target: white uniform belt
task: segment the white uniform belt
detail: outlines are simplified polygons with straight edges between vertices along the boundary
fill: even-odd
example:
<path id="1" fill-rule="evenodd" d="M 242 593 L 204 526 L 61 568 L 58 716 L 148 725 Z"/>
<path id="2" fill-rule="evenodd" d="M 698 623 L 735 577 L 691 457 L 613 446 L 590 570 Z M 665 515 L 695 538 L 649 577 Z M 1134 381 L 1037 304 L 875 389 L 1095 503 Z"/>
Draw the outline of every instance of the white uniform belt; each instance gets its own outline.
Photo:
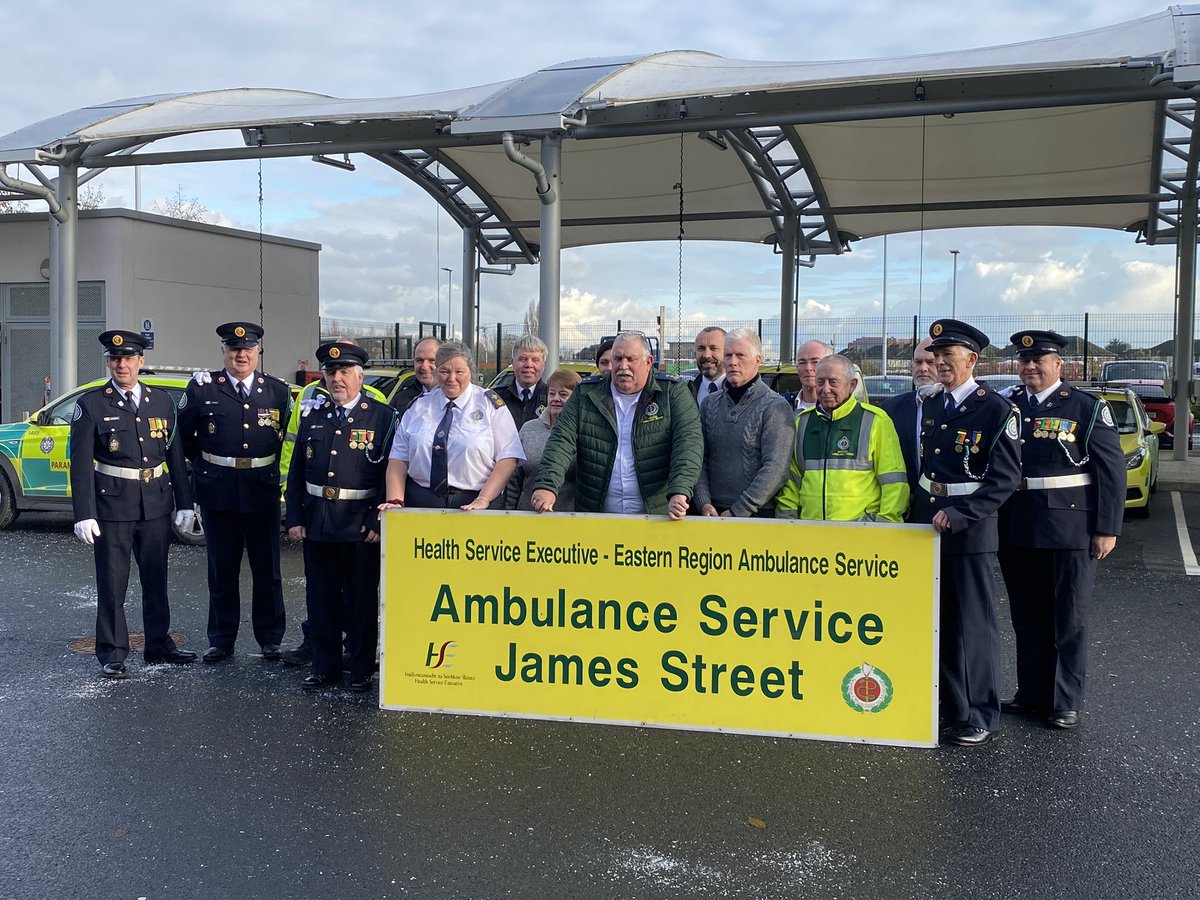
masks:
<path id="1" fill-rule="evenodd" d="M 942 483 L 930 481 L 926 476 L 921 475 L 918 482 L 919 486 L 931 495 L 944 497 L 969 495 L 977 491 L 980 487 L 980 483 Z"/>
<path id="2" fill-rule="evenodd" d="M 161 463 L 154 467 L 145 469 L 121 467 L 95 462 L 95 470 L 102 474 L 129 480 L 139 480 L 147 482 L 164 474 L 166 467 Z"/>
<path id="3" fill-rule="evenodd" d="M 267 457 L 254 458 L 217 456 L 202 451 L 201 455 L 204 460 L 219 466 L 238 469 L 254 469 L 268 466 L 275 462 L 276 458 L 274 454 Z"/>
<path id="4" fill-rule="evenodd" d="M 1019 488 L 1023 490 L 1044 490 L 1088 485 L 1092 483 L 1093 478 L 1091 473 L 1080 473 L 1062 476 L 1038 477 L 1023 478 Z"/>
<path id="5" fill-rule="evenodd" d="M 358 500 L 369 499 L 376 493 L 375 489 L 347 489 L 330 486 L 319 486 L 306 482 L 307 492 L 311 495 L 321 497 L 328 500 Z"/>

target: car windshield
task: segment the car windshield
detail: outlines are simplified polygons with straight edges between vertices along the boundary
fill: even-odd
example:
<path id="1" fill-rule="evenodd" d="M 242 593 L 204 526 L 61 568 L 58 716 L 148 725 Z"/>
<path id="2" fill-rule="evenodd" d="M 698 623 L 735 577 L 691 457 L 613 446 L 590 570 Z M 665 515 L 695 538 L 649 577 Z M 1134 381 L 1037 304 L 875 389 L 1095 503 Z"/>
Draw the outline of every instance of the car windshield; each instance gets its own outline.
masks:
<path id="1" fill-rule="evenodd" d="M 377 390 L 386 397 L 390 395 L 396 384 L 399 377 L 398 375 L 374 374 L 367 372 L 364 375 L 364 384 Z"/>
<path id="2" fill-rule="evenodd" d="M 1129 402 L 1122 400 L 1110 400 L 1109 404 L 1119 433 L 1126 434 L 1135 433 L 1137 429 L 1137 422 L 1136 411 Z"/>

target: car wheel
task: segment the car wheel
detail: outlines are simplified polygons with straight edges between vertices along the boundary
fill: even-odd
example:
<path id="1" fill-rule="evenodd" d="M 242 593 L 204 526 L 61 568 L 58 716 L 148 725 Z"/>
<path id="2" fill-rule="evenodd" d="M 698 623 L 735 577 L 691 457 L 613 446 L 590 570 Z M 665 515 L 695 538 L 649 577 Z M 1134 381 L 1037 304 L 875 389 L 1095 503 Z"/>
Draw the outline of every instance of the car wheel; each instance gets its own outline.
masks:
<path id="1" fill-rule="evenodd" d="M 172 516 L 172 529 L 175 539 L 181 543 L 194 546 L 201 546 L 205 544 L 205 536 L 201 512 L 198 508 L 191 528 L 184 530 L 175 524 Z"/>
<path id="2" fill-rule="evenodd" d="M 6 475 L 0 472 L 0 529 L 5 529 L 17 519 L 19 512 L 16 507 L 14 491 Z"/>

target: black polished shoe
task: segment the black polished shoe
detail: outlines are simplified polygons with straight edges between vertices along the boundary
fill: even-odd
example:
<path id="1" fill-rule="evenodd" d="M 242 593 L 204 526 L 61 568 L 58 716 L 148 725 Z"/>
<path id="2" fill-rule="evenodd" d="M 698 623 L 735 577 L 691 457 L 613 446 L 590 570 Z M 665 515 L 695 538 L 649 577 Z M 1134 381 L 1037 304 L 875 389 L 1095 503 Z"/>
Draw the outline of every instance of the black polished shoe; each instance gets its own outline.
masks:
<path id="1" fill-rule="evenodd" d="M 1023 703 L 1014 696 L 1013 698 L 1001 701 L 1001 712 L 1009 714 L 1027 716 L 1037 718 L 1044 717 L 1046 713 L 1045 709 L 1030 706 Z"/>
<path id="2" fill-rule="evenodd" d="M 215 663 L 225 659 L 230 658 L 234 655 L 234 651 L 232 647 L 224 647 L 212 646 L 204 653 L 202 658 L 205 663 Z"/>
<path id="3" fill-rule="evenodd" d="M 1075 728 L 1079 722 L 1079 713 L 1075 710 L 1055 710 L 1046 718 L 1046 723 L 1049 727 L 1066 730 Z"/>
<path id="4" fill-rule="evenodd" d="M 370 690 L 372 683 L 372 676 L 366 676 L 359 679 L 351 679 L 347 687 L 349 691 L 357 693 L 364 693 Z"/>
<path id="5" fill-rule="evenodd" d="M 944 735 L 944 740 L 948 743 L 960 746 L 978 746 L 999 738 L 999 731 L 990 731 L 980 727 L 968 725 L 961 725 L 947 731 Z"/>
<path id="6" fill-rule="evenodd" d="M 116 680 L 121 679 L 125 679 L 129 677 L 124 662 L 111 662 L 103 664 L 101 672 L 103 677 Z"/>
<path id="7" fill-rule="evenodd" d="M 307 635 L 299 646 L 291 650 L 281 653 L 280 657 L 284 665 L 293 667 L 306 666 L 312 663 L 312 646 Z"/>
<path id="8" fill-rule="evenodd" d="M 262 658 L 267 661 L 277 661 L 281 659 L 280 647 L 276 644 L 261 644 Z"/>
<path id="9" fill-rule="evenodd" d="M 310 674 L 304 678 L 301 684 L 303 688 L 307 690 L 318 689 L 340 685 L 341 681 L 341 676 L 319 676 L 314 674 Z"/>
<path id="10" fill-rule="evenodd" d="M 159 664 L 163 663 L 176 664 L 185 664 L 194 662 L 197 658 L 197 654 L 193 651 L 174 649 L 162 654 L 144 654 L 144 661 L 148 664 Z"/>

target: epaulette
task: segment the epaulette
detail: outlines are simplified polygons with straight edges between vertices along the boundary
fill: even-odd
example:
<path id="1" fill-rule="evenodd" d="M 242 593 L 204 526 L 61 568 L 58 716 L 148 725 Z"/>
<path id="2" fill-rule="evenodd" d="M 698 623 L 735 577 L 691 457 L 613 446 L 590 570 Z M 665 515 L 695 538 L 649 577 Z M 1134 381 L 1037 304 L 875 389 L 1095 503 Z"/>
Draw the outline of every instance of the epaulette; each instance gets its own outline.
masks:
<path id="1" fill-rule="evenodd" d="M 495 408 L 499 409 L 505 407 L 505 402 L 504 401 L 497 392 L 489 388 L 485 388 L 484 391 L 485 395 L 493 404 Z"/>

